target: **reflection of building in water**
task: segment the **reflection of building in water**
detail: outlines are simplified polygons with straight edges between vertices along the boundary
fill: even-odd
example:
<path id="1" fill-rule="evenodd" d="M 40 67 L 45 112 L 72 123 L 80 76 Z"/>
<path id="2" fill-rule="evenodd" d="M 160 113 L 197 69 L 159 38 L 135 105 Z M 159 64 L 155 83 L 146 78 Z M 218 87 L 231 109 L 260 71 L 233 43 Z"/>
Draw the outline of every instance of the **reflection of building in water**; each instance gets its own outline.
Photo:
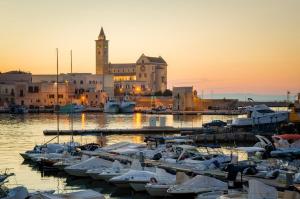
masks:
<path id="1" fill-rule="evenodd" d="M 135 115 L 134 113 L 133 120 L 133 126 L 136 128 L 141 128 L 142 126 L 142 114 L 140 113 L 136 113 Z"/>
<path id="2" fill-rule="evenodd" d="M 136 135 L 132 137 L 132 142 L 135 143 L 143 143 L 144 141 L 144 136 L 142 135 Z"/>
<path id="3" fill-rule="evenodd" d="M 107 140 L 106 136 L 97 136 L 96 139 L 96 143 L 100 145 L 102 147 L 106 146 L 107 144 Z"/>
<path id="4" fill-rule="evenodd" d="M 86 118 L 85 113 L 82 113 L 81 116 L 81 125 L 82 129 L 85 129 L 86 123 Z"/>

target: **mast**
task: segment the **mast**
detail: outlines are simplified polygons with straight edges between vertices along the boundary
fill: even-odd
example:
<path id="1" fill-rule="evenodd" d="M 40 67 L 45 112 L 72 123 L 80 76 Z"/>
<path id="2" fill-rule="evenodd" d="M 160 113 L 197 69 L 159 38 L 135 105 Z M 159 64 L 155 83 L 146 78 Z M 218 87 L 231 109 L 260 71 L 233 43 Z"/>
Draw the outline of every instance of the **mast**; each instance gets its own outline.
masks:
<path id="1" fill-rule="evenodd" d="M 72 73 L 72 50 L 70 51 L 71 63 L 71 75 Z"/>
<path id="2" fill-rule="evenodd" d="M 57 79 L 56 84 L 56 107 L 57 111 L 56 109 L 57 113 L 57 141 L 59 144 L 59 110 L 58 106 L 59 102 L 57 101 L 59 101 L 58 94 L 58 86 L 59 82 L 57 81 L 59 81 L 58 74 L 58 48 L 56 48 L 57 62 L 57 68 L 56 81 Z"/>
<path id="3" fill-rule="evenodd" d="M 70 93 L 72 93 L 71 98 L 71 133 L 72 131 L 71 140 L 72 144 L 74 142 L 73 133 L 73 109 L 74 109 L 72 101 L 73 97 L 73 92 Z M 71 63 L 70 61 L 71 65 L 71 78 L 72 76 L 72 49 L 70 52 Z"/>

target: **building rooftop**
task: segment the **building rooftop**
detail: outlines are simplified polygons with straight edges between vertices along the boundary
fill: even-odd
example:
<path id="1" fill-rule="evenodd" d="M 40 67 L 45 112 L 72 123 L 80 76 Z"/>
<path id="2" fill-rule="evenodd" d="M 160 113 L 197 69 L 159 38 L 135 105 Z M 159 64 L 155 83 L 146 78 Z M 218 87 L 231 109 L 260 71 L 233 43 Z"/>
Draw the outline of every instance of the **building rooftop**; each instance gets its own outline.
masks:
<path id="1" fill-rule="evenodd" d="M 145 56 L 150 62 L 159 63 L 161 63 L 166 64 L 165 60 L 160 56 L 159 57 L 155 57 Z"/>
<path id="2" fill-rule="evenodd" d="M 22 71 L 20 70 L 16 71 L 18 70 L 13 70 L 15 71 L 9 71 L 1 74 L 30 74 L 32 73 Z"/>

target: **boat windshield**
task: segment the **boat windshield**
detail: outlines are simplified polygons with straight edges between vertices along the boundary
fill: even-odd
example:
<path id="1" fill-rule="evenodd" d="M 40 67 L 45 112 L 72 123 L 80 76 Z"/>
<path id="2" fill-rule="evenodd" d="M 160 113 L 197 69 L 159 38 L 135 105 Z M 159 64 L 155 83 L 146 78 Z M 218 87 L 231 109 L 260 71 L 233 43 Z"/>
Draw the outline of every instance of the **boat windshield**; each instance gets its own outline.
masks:
<path id="1" fill-rule="evenodd" d="M 258 110 L 256 111 L 263 114 L 268 113 L 274 113 L 274 111 L 272 110 L 266 109 L 262 109 L 264 110 Z"/>

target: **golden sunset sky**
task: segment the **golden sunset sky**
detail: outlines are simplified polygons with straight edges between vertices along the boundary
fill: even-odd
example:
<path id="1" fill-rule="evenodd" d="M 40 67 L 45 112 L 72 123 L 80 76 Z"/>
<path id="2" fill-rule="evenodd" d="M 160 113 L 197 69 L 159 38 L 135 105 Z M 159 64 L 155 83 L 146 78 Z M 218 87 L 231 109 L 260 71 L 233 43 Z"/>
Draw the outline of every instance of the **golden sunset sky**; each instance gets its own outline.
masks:
<path id="1" fill-rule="evenodd" d="M 73 72 L 95 72 L 95 41 L 102 25 L 109 42 L 109 60 L 113 63 L 135 62 L 142 53 L 151 56 L 161 56 L 168 62 L 168 87 L 194 85 L 199 92 L 230 93 L 285 94 L 287 90 L 294 92 L 300 92 L 300 0 L 164 0 L 62 0 L 0 0 L 0 72 L 18 69 L 38 74 L 56 73 L 56 58 L 55 49 L 59 48 L 60 55 L 59 60 L 61 73 L 70 72 L 70 64 L 69 51 L 73 49 Z"/>

